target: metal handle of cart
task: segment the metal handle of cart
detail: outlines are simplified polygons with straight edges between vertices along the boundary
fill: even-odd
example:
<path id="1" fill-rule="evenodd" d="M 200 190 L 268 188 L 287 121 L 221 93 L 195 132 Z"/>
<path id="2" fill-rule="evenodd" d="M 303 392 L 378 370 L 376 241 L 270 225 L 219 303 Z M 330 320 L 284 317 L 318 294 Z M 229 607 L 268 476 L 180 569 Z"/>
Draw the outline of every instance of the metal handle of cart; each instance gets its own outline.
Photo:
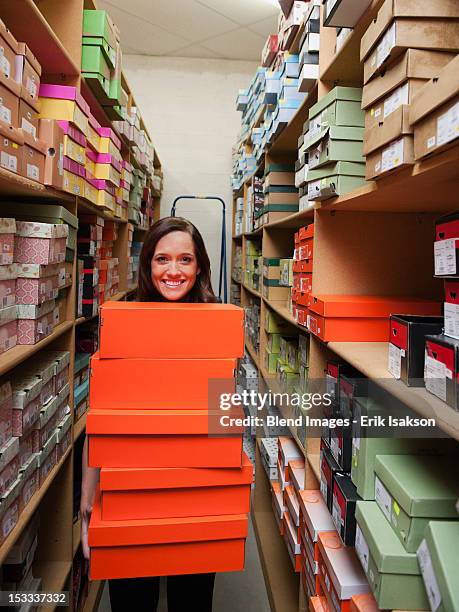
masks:
<path id="1" fill-rule="evenodd" d="M 198 199 L 205 200 L 212 200 L 220 202 L 222 206 L 222 217 L 221 240 L 219 275 L 219 286 L 218 293 L 220 300 L 227 304 L 227 269 L 226 236 L 226 206 L 224 200 L 218 196 L 194 195 L 182 195 L 175 198 L 171 210 L 170 216 L 175 217 L 176 215 L 176 205 L 181 200 L 194 200 Z M 223 286 L 223 293 L 224 299 L 222 299 L 222 284 Z"/>

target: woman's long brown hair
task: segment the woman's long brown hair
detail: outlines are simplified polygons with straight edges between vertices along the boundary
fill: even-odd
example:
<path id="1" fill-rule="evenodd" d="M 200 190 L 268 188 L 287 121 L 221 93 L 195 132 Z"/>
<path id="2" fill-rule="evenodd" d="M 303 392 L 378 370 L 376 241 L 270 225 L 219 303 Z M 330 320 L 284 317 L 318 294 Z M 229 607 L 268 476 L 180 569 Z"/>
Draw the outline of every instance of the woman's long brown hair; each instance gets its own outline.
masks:
<path id="1" fill-rule="evenodd" d="M 201 272 L 197 275 L 195 283 L 190 291 L 181 301 L 199 303 L 217 302 L 218 300 L 212 289 L 209 258 L 201 235 L 197 228 L 186 219 L 179 217 L 165 217 L 156 222 L 150 229 L 146 235 L 140 255 L 137 298 L 140 301 L 166 301 L 154 286 L 151 277 L 151 261 L 156 249 L 157 244 L 161 238 L 173 231 L 182 231 L 187 233 L 192 237 L 198 266 Z"/>

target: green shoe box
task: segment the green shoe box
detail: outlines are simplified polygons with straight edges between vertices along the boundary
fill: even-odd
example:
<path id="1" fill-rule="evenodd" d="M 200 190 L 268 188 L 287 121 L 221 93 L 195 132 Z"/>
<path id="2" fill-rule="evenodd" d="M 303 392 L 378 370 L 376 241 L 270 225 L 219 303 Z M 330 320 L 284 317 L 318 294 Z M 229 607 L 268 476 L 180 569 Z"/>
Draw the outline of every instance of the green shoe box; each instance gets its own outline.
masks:
<path id="1" fill-rule="evenodd" d="M 433 521 L 428 524 L 422 541 L 417 553 L 418 560 L 431 608 L 437 612 L 451 612 L 459 610 L 459 525 L 457 521 L 451 522 Z"/>
<path id="2" fill-rule="evenodd" d="M 366 183 L 365 178 L 365 164 L 361 163 L 340 161 L 333 164 L 329 164 L 313 170 L 308 171 L 308 186 L 308 200 L 323 200 L 337 196 L 343 195 L 351 191 L 360 187 Z"/>
<path id="3" fill-rule="evenodd" d="M 110 69 L 114 70 L 116 65 L 116 53 L 115 49 L 110 46 L 102 37 L 83 37 L 83 45 L 96 48 L 100 48 L 104 55 L 105 59 L 109 65 Z"/>
<path id="4" fill-rule="evenodd" d="M 376 501 L 398 538 L 408 552 L 415 553 L 420 545 L 427 524 L 432 520 L 459 519 L 456 508 L 456 503 L 459 497 L 459 481 L 456 470 L 452 469 L 451 457 L 408 455 L 378 455 L 375 464 L 375 493 Z"/>
<path id="5" fill-rule="evenodd" d="M 374 468 L 377 455 L 394 455 L 435 454 L 446 441 L 442 439 L 392 438 L 374 437 L 371 427 L 361 426 L 362 417 L 375 418 L 388 413 L 384 405 L 371 398 L 357 396 L 354 400 L 354 422 L 352 428 L 352 450 L 351 477 L 359 495 L 365 500 L 375 500 L 375 479 Z"/>
<path id="6" fill-rule="evenodd" d="M 103 46 L 95 45 L 89 45 L 85 44 L 85 39 L 83 39 L 82 52 L 82 59 L 81 68 L 83 72 L 98 73 L 108 80 L 110 80 L 112 67 L 109 62 L 109 56 Z"/>
<path id="7" fill-rule="evenodd" d="M 363 155 L 363 146 L 364 128 L 354 127 L 332 126 L 328 126 L 321 129 L 313 139 L 309 141 L 308 148 L 308 165 L 310 170 L 332 163 L 342 161 L 351 162 L 364 163 L 365 159 Z"/>
<path id="8" fill-rule="evenodd" d="M 429 610 L 429 604 L 425 590 L 416 555 L 406 551 L 382 513 L 376 502 L 368 501 L 358 501 L 356 505 L 356 537 L 355 548 L 379 608 L 383 610 Z"/>
<path id="9" fill-rule="evenodd" d="M 345 126 L 364 127 L 364 112 L 361 107 L 362 92 L 362 88 L 355 88 L 338 86 L 333 89 L 319 101 L 309 109 L 309 122 L 315 124 Z"/>
<path id="10" fill-rule="evenodd" d="M 269 333 L 284 334 L 288 331 L 291 327 L 288 322 L 283 319 L 267 308 L 265 316 L 265 331 Z"/>
<path id="11" fill-rule="evenodd" d="M 102 10 L 83 10 L 83 37 L 102 37 L 110 47 L 115 48 L 116 44 L 116 37 L 113 25 L 106 11 Z"/>
<path id="12" fill-rule="evenodd" d="M 265 368 L 269 374 L 276 374 L 277 364 L 280 354 L 272 351 L 268 348 L 266 348 L 265 353 Z"/>
<path id="13" fill-rule="evenodd" d="M 82 72 L 82 76 L 83 76 L 93 92 L 95 96 L 99 101 L 102 105 L 103 104 L 108 101 L 108 98 L 110 81 L 98 73 Z"/>
<path id="14" fill-rule="evenodd" d="M 269 258 L 265 257 L 263 260 L 263 276 L 268 279 L 280 279 L 280 258 Z"/>

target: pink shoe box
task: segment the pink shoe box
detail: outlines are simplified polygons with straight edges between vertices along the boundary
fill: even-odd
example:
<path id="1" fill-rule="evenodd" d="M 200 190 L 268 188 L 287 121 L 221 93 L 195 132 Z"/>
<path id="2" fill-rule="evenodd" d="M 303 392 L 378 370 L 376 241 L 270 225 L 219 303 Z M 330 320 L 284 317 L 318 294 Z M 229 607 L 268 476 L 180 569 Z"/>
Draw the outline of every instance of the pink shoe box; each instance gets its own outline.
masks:
<path id="1" fill-rule="evenodd" d="M 58 417 L 57 419 L 59 423 L 65 416 L 71 412 L 70 405 L 69 407 L 70 385 L 68 381 L 61 390 L 58 395 L 58 407 L 57 412 Z"/>
<path id="2" fill-rule="evenodd" d="M 18 263 L 32 263 L 45 265 L 64 262 L 68 232 L 68 226 L 65 224 L 51 224 L 28 221 L 16 221 L 16 230 L 14 260 Z"/>
<path id="3" fill-rule="evenodd" d="M 5 494 L 5 495 L 0 498 L 0 546 L 1 546 L 18 522 L 19 516 L 19 499 L 21 487 L 21 480 L 18 478 L 15 482 Z"/>
<path id="4" fill-rule="evenodd" d="M 21 470 L 21 477 L 22 487 L 19 499 L 19 506 L 20 514 L 24 510 L 39 487 L 38 455 L 39 454 L 33 454 Z"/>
<path id="5" fill-rule="evenodd" d="M 16 306 L 12 306 L 0 309 L 0 354 L 1 354 L 16 346 L 17 342 L 17 319 Z"/>
<path id="6" fill-rule="evenodd" d="M 72 438 L 72 432 L 71 428 L 72 422 L 72 415 L 68 414 L 58 423 L 57 428 L 57 458 L 56 456 L 57 463 L 61 459 L 71 444 Z"/>
<path id="7" fill-rule="evenodd" d="M 13 483 L 14 483 L 18 476 L 20 467 L 19 460 L 19 445 L 18 447 L 18 452 L 4 468 L 0 472 L 0 496 L 3 496 Z"/>
<path id="8" fill-rule="evenodd" d="M 38 457 L 39 467 L 39 483 L 41 487 L 52 470 L 56 464 L 56 453 L 57 435 L 55 431 L 49 440 L 48 440 L 46 444 L 42 449 Z"/>
<path id="9" fill-rule="evenodd" d="M 22 264 L 18 264 L 17 269 L 18 277 L 16 283 L 16 303 L 20 305 L 38 305 L 58 297 L 59 283 L 62 282 L 62 268 L 58 265 Z"/>
<path id="10" fill-rule="evenodd" d="M 50 351 L 44 350 L 39 354 L 43 361 L 42 362 L 43 367 L 53 366 L 53 395 L 57 395 L 69 381 L 69 373 L 70 355 L 69 351 Z"/>
<path id="11" fill-rule="evenodd" d="M 40 409 L 39 417 L 34 426 L 34 430 L 38 431 L 38 445 L 41 449 L 47 442 L 56 428 L 57 420 L 57 413 L 59 406 L 59 397 L 56 396 Z"/>
<path id="12" fill-rule="evenodd" d="M 0 308 L 6 308 L 16 304 L 16 290 L 17 268 L 17 264 L 11 264 L 7 265 L 0 265 Z"/>
<path id="13" fill-rule="evenodd" d="M 13 435 L 23 435 L 31 429 L 39 417 L 39 414 L 42 407 L 41 398 L 41 393 L 43 386 L 42 380 L 38 376 L 31 375 L 29 371 L 24 371 L 19 375 L 12 379 L 13 409 Z"/>
<path id="14" fill-rule="evenodd" d="M 0 265 L 8 265 L 13 263 L 14 245 L 14 238 L 16 230 L 16 223 L 14 218 L 0 218 Z"/>
<path id="15" fill-rule="evenodd" d="M 17 343 L 20 345 L 31 345 L 35 344 L 51 334 L 55 326 L 59 321 L 59 310 L 56 306 L 52 311 L 33 319 L 30 314 L 19 309 L 29 308 L 29 306 L 18 306 L 18 335 Z M 30 308 L 36 308 L 31 305 Z M 51 388 L 53 386 L 51 382 Z"/>
<path id="16" fill-rule="evenodd" d="M 42 406 L 46 404 L 56 395 L 55 390 L 54 378 L 55 372 L 55 365 L 54 361 L 48 358 L 46 353 L 40 353 L 38 362 L 28 367 L 27 370 L 31 375 L 36 376 L 42 380 L 42 387 L 40 395 Z"/>
<path id="17" fill-rule="evenodd" d="M 0 448 L 4 446 L 12 437 L 13 403 L 11 383 L 8 381 L 0 385 Z"/>
<path id="18" fill-rule="evenodd" d="M 25 467 L 32 456 L 38 453 L 40 450 L 38 443 L 38 432 L 35 430 L 30 430 L 27 434 L 20 437 L 19 440 L 19 456 L 21 468 Z"/>

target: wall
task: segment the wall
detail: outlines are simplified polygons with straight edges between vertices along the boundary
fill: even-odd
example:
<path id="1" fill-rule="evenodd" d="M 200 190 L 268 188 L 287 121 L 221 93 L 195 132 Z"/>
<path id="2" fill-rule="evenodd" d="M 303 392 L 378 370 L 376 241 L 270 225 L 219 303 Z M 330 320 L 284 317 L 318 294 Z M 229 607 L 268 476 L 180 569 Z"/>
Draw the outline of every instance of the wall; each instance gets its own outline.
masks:
<path id="1" fill-rule="evenodd" d="M 123 57 L 126 76 L 158 152 L 164 171 L 164 187 L 161 216 L 168 216 L 173 201 L 178 195 L 195 194 L 220 195 L 227 203 L 227 250 L 229 263 L 231 243 L 231 217 L 232 195 L 230 180 L 232 166 L 231 151 L 240 129 L 241 114 L 235 110 L 235 103 L 238 89 L 246 88 L 257 66 L 255 62 L 128 55 Z M 221 208 L 218 202 L 183 202 L 177 206 L 178 213 L 194 222 L 202 233 L 211 259 L 213 286 L 217 293 L 220 250 Z M 228 296 L 230 276 L 228 267 Z"/>

